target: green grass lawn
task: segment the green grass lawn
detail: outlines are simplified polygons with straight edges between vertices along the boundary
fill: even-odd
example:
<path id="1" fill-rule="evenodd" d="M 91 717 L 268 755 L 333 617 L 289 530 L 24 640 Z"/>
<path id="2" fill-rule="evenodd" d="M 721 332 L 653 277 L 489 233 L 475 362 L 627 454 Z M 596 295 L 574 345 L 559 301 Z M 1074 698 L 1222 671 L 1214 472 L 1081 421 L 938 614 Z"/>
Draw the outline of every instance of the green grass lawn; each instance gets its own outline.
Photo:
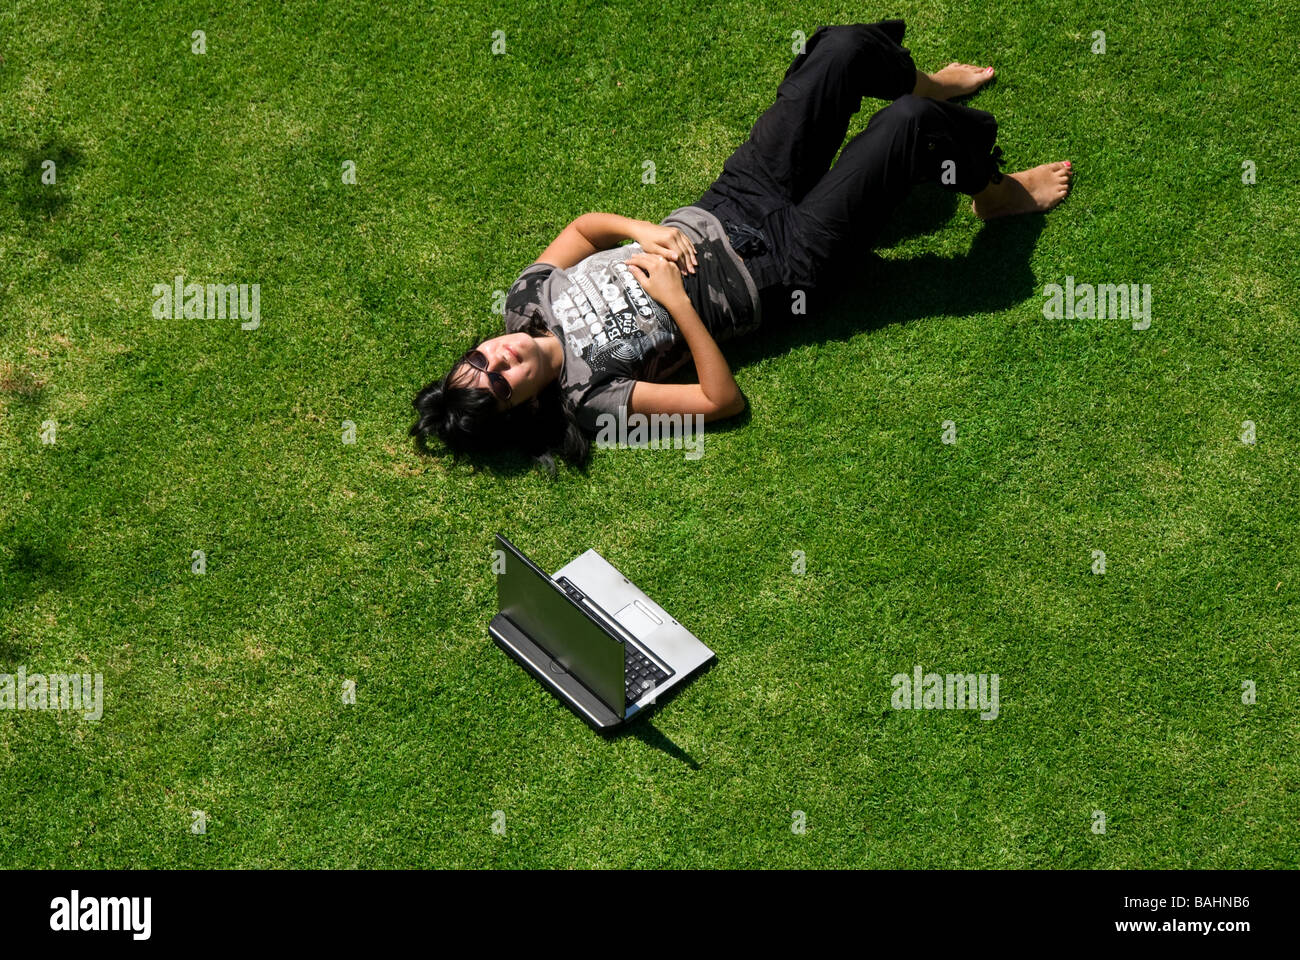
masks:
<path id="1" fill-rule="evenodd" d="M 574 2 L 229 5 L 14 0 L 0 18 L 0 672 L 103 674 L 104 716 L 0 711 L 0 864 L 28 867 L 1287 867 L 1299 857 L 1300 387 L 1297 148 L 1290 86 L 1300 7 L 1262 0 L 1224 6 L 1043 1 L 856 6 L 823 3 L 602 5 Z M 412 450 L 410 398 L 472 338 L 500 332 L 493 300 L 574 216 L 596 209 L 654 221 L 699 197 L 775 93 L 798 29 L 895 16 L 908 20 L 907 44 L 924 70 L 955 60 L 994 63 L 999 79 L 968 103 L 996 114 L 1009 170 L 1065 158 L 1078 169 L 1071 197 L 1049 216 L 981 227 L 963 201 L 919 191 L 855 294 L 819 316 L 775 324 L 726 351 L 752 409 L 735 428 L 709 432 L 699 461 L 675 451 L 596 450 L 589 472 L 459 466 Z M 594 546 L 717 651 L 716 665 L 623 736 L 596 736 L 490 642 L 485 629 L 497 606 L 490 537 L 500 530 L 551 571 Z M 891 676 L 923 670 L 999 675 L 1000 715 L 891 709 Z M 154 318 L 152 286 L 185 281 L 260 284 L 260 322 Z M 1045 319 L 1043 286 L 1076 282 L 1151 284 L 1150 328 L 1115 319 Z"/>

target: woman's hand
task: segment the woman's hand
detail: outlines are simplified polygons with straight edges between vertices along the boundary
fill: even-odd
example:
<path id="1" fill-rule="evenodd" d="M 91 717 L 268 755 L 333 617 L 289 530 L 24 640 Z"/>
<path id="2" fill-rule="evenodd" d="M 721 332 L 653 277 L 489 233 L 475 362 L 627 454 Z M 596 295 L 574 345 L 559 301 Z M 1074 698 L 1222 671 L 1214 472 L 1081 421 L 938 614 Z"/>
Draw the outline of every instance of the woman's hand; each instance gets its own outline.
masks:
<path id="1" fill-rule="evenodd" d="M 680 270 L 668 261 L 664 256 L 641 253 L 629 255 L 624 261 L 628 266 L 634 277 L 649 296 L 664 306 L 668 306 L 678 299 L 686 297 Z"/>
<path id="2" fill-rule="evenodd" d="M 697 260 L 695 248 L 688 236 L 678 228 L 647 223 L 637 229 L 637 236 L 631 238 L 637 241 L 645 253 L 662 256 L 676 264 L 683 274 L 696 272 Z"/>

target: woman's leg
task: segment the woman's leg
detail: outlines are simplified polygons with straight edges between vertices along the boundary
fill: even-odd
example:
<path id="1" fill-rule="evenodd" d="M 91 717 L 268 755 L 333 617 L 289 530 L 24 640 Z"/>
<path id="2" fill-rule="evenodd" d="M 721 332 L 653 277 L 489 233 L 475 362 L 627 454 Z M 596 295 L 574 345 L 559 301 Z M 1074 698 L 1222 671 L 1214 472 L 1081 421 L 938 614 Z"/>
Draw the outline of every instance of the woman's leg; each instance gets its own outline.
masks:
<path id="1" fill-rule="evenodd" d="M 847 143 L 834 166 L 789 212 L 780 254 L 787 285 L 813 287 L 866 253 L 884 223 L 917 183 L 927 182 L 975 197 L 974 211 L 984 219 L 1016 213 L 1044 211 L 1059 203 L 1068 191 L 1072 170 L 1069 161 L 1047 164 L 1007 176 L 1000 174 L 1001 150 L 994 146 L 998 126 L 991 113 L 940 100 L 907 94 L 873 115 L 864 131 Z"/>
<path id="2" fill-rule="evenodd" d="M 991 113 L 943 101 L 907 94 L 873 115 L 866 129 L 846 144 L 837 162 L 790 212 L 783 254 L 790 285 L 815 287 L 854 255 L 867 251 L 884 223 L 917 183 L 928 182 L 973 196 L 1001 177 L 997 165 L 1000 151 L 993 151 L 998 127 Z"/>
<path id="3" fill-rule="evenodd" d="M 876 23 L 822 26 L 813 33 L 779 85 L 776 102 L 759 117 L 746 140 L 727 160 L 722 173 L 697 204 L 711 211 L 723 206 L 741 214 L 751 225 L 761 227 L 766 218 L 781 207 L 799 203 L 824 176 L 842 144 L 853 114 L 860 108 L 863 96 L 893 101 L 916 88 L 918 75 L 909 51 L 901 46 L 905 28 L 901 19 Z"/>

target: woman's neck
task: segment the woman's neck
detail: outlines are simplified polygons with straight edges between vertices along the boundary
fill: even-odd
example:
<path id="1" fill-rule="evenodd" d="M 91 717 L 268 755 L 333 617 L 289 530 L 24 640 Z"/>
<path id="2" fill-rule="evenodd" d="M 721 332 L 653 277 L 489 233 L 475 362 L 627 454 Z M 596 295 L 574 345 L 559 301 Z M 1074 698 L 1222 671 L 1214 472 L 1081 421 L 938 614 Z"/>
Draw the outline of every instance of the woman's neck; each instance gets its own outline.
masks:
<path id="1" fill-rule="evenodd" d="M 544 354 L 548 359 L 552 373 L 552 379 L 558 378 L 564 364 L 564 353 L 563 344 L 555 334 L 548 329 L 547 335 L 541 338 L 541 347 Z"/>

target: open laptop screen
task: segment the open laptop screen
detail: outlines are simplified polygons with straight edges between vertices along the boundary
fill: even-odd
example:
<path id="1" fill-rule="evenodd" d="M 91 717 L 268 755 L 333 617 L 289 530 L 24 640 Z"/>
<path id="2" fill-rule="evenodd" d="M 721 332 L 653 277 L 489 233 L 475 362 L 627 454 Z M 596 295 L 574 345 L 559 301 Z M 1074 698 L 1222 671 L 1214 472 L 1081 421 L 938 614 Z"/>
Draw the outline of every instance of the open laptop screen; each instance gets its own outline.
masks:
<path id="1" fill-rule="evenodd" d="M 625 649 L 622 641 L 609 633 L 589 616 L 546 574 L 503 537 L 496 535 L 497 545 L 505 554 L 505 572 L 498 576 L 499 611 L 620 716 L 625 715 Z"/>

